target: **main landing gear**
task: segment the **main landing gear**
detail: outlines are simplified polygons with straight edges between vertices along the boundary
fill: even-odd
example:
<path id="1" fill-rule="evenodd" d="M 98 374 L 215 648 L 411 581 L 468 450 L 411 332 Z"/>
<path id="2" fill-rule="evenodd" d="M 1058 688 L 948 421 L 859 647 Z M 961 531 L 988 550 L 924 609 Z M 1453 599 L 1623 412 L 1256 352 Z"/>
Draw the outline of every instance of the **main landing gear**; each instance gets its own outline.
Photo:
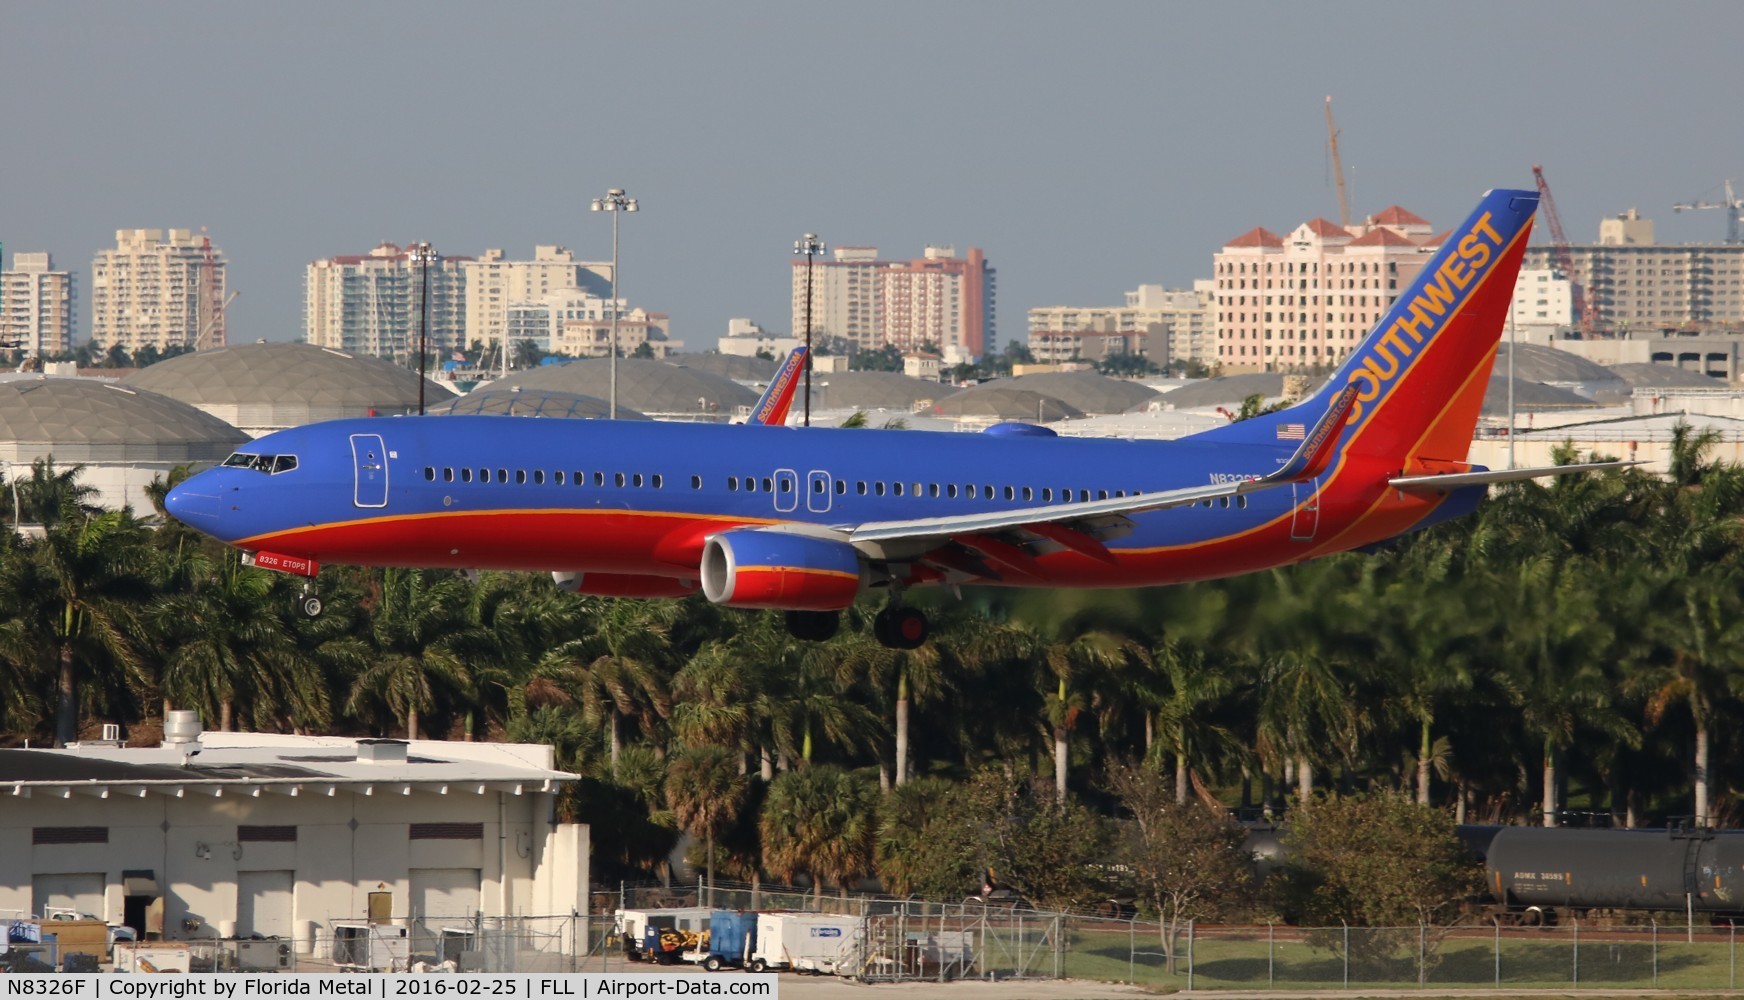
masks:
<path id="1" fill-rule="evenodd" d="M 903 650 L 916 649 L 925 642 L 929 634 L 929 624 L 924 612 L 909 606 L 892 604 L 881 611 L 874 617 L 873 628 L 875 638 L 886 647 Z"/>
<path id="2" fill-rule="evenodd" d="M 925 642 L 930 632 L 929 624 L 924 612 L 912 607 L 894 604 L 880 611 L 873 619 L 873 634 L 880 644 L 886 647 L 904 650 L 916 649 Z M 839 629 L 840 615 L 836 611 L 788 610 L 784 614 L 786 629 L 794 638 L 806 641 L 826 641 L 834 636 Z"/>

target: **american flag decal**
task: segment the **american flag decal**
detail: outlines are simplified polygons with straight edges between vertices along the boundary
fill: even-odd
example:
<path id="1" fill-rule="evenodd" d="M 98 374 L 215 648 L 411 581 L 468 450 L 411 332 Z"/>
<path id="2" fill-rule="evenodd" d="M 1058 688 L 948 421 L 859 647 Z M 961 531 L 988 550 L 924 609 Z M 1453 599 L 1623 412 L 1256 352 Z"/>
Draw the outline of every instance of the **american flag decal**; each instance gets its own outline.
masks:
<path id="1" fill-rule="evenodd" d="M 1292 440 L 1299 441 L 1305 438 L 1305 425 L 1301 423 L 1284 423 L 1276 426 L 1276 437 L 1280 440 Z"/>

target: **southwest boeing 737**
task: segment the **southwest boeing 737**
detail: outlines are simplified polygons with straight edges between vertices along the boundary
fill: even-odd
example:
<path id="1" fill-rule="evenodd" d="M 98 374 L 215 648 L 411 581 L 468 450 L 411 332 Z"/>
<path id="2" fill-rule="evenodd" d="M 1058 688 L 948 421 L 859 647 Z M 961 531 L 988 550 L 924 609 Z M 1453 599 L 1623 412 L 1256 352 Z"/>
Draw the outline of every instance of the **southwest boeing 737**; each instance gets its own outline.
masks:
<path id="1" fill-rule="evenodd" d="M 1489 191 L 1319 392 L 1294 407 L 1172 441 L 1065 439 L 1040 426 L 1004 423 L 979 434 L 779 426 L 779 419 L 740 426 L 481 415 L 347 419 L 274 432 L 170 491 L 166 506 L 177 519 L 243 550 L 253 565 L 314 577 L 321 563 L 552 572 L 560 587 L 588 594 L 657 599 L 700 592 L 722 606 L 782 609 L 796 637 L 828 638 L 842 609 L 869 592 L 889 595 L 875 627 L 885 645 L 914 649 L 927 635 L 927 619 L 901 597 L 911 587 L 966 584 L 1048 588 L 1150 586 L 1235 575 L 1371 545 L 1473 510 L 1491 483 L 1600 466 L 1490 471 L 1465 463 L 1538 198 L 1531 190 Z M 769 392 L 792 395 L 792 361 Z M 786 401 L 766 396 L 758 415 L 785 414 Z M 305 610 L 321 609 L 310 589 Z"/>

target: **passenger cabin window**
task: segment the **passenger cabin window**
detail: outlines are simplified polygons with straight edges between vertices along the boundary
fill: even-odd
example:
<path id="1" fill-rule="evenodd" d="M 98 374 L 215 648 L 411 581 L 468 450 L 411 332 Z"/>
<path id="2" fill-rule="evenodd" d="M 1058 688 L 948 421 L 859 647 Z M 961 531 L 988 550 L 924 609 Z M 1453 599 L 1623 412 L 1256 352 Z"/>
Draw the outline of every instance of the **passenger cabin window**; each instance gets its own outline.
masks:
<path id="1" fill-rule="evenodd" d="M 558 470 L 553 473 L 554 479 L 554 483 L 557 485 L 565 485 L 565 474 L 563 470 Z"/>
<path id="2" fill-rule="evenodd" d="M 639 473 L 632 476 L 632 485 L 637 488 L 641 488 L 644 484 L 644 475 Z"/>
<path id="3" fill-rule="evenodd" d="M 651 484 L 653 488 L 658 489 L 663 488 L 663 478 L 661 474 L 653 474 L 651 477 Z"/>
<path id="4" fill-rule="evenodd" d="M 424 475 L 427 481 L 435 481 L 435 467 L 424 467 Z"/>
<path id="5" fill-rule="evenodd" d="M 614 482 L 617 487 L 621 488 L 625 486 L 626 482 L 626 478 L 624 473 L 620 472 L 615 474 L 614 475 Z"/>
<path id="6" fill-rule="evenodd" d="M 545 474 L 543 470 L 534 470 L 533 475 L 533 480 L 536 485 L 543 485 L 545 481 Z"/>
<path id="7" fill-rule="evenodd" d="M 695 475 L 690 476 L 692 490 L 700 490 L 702 487 L 702 477 Z"/>
<path id="8" fill-rule="evenodd" d="M 594 474 L 594 485 L 602 487 L 605 485 L 605 474 L 601 471 L 596 471 Z"/>
<path id="9" fill-rule="evenodd" d="M 526 470 L 516 470 L 515 477 L 516 484 L 525 484 L 527 481 L 527 475 Z"/>
<path id="10" fill-rule="evenodd" d="M 443 470 L 445 482 L 453 482 L 455 478 L 455 470 L 451 467 L 447 467 Z"/>
<path id="11" fill-rule="evenodd" d="M 497 470 L 497 482 L 501 484 L 506 484 L 508 481 L 508 471 L 502 467 Z"/>
<path id="12" fill-rule="evenodd" d="M 460 471 L 460 478 L 463 483 L 471 483 L 473 479 L 473 469 L 464 467 Z"/>
<path id="13" fill-rule="evenodd" d="M 739 481 L 737 476 L 727 476 L 727 486 L 730 491 L 737 491 L 739 487 Z"/>

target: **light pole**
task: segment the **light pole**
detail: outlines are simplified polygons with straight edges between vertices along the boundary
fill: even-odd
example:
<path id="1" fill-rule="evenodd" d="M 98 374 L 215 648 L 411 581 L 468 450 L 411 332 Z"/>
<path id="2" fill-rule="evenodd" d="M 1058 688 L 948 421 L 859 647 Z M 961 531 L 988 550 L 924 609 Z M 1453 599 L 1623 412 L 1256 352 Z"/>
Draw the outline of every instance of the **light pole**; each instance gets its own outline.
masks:
<path id="1" fill-rule="evenodd" d="M 418 400 L 418 414 L 425 415 L 425 394 L 429 301 L 429 277 L 428 270 L 430 263 L 437 258 L 429 242 L 423 242 L 410 247 L 410 260 L 419 266 L 421 279 L 421 303 L 418 345 L 420 378 Z"/>
<path id="2" fill-rule="evenodd" d="M 624 189 L 610 188 L 605 197 L 592 199 L 591 210 L 597 212 L 604 211 L 612 213 L 613 227 L 612 255 L 610 361 L 609 419 L 616 420 L 617 404 L 618 317 L 622 301 L 620 291 L 618 264 L 618 229 L 620 212 L 638 212 L 637 199 L 626 197 Z"/>
<path id="3" fill-rule="evenodd" d="M 805 330 L 805 343 L 806 349 L 803 425 L 809 428 L 812 364 L 813 360 L 811 348 L 812 334 L 812 267 L 814 257 L 825 252 L 826 246 L 812 233 L 806 233 L 802 240 L 794 242 L 794 255 L 803 254 L 806 260 Z"/>

